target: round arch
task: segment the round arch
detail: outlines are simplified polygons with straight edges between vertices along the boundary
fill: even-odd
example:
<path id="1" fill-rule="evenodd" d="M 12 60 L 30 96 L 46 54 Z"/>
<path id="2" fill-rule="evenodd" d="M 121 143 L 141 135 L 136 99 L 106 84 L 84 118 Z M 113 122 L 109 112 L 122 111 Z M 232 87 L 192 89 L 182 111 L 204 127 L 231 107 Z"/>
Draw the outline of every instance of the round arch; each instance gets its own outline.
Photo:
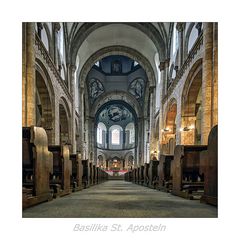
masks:
<path id="1" fill-rule="evenodd" d="M 125 104 L 128 108 L 129 106 L 132 111 L 133 109 L 136 116 L 137 118 L 142 117 L 142 113 L 143 114 L 140 106 L 139 103 L 134 97 L 127 93 L 122 91 L 113 91 L 115 92 L 111 92 L 103 93 L 103 94 L 99 96 L 98 101 L 95 102 L 91 108 L 90 115 L 90 116 L 95 117 L 100 108 L 102 108 L 104 105 L 109 103 L 109 101 L 118 102 L 125 103 L 124 106 Z"/>
<path id="2" fill-rule="evenodd" d="M 134 49 L 124 46 L 111 46 L 100 49 L 96 52 L 88 58 L 88 59 L 83 66 L 80 72 L 79 79 L 79 85 L 78 83 L 79 88 L 84 88 L 85 82 L 88 73 L 94 64 L 96 62 L 100 60 L 105 57 L 113 55 L 122 55 L 130 58 L 138 62 L 142 67 L 145 71 L 149 82 L 149 86 L 155 86 L 156 84 L 156 80 L 153 68 L 152 67 L 150 62 L 139 52 Z"/>
<path id="3" fill-rule="evenodd" d="M 181 140 L 183 144 L 201 144 L 201 98 L 202 76 L 202 59 L 195 62 L 188 75 L 182 92 L 181 105 L 181 117 L 182 115 L 181 123 L 182 129 Z"/>
<path id="4" fill-rule="evenodd" d="M 181 110 L 182 116 L 188 116 L 195 115 L 195 105 L 198 95 L 198 93 L 201 87 L 202 83 L 202 59 L 198 59 L 194 64 L 189 72 L 189 73 L 186 79 L 181 96 L 183 97 L 181 97 L 182 105 L 181 103 L 182 108 Z"/>
<path id="5" fill-rule="evenodd" d="M 41 126 L 42 127 L 46 130 L 48 138 L 48 143 L 53 145 L 54 141 L 54 117 L 55 119 L 54 106 L 55 102 L 54 101 L 54 89 L 53 89 L 51 81 L 47 71 L 44 67 L 39 60 L 36 60 L 36 93 L 37 97 L 36 106 L 36 112 L 37 126 Z"/>
<path id="6" fill-rule="evenodd" d="M 69 143 L 70 145 L 71 139 L 71 130 L 70 132 L 71 127 L 71 123 L 70 119 L 71 115 L 70 112 L 69 107 L 65 98 L 63 97 L 61 97 L 59 101 L 59 129 L 60 135 L 59 133 L 60 140 L 60 144 L 64 144 Z"/>
<path id="7" fill-rule="evenodd" d="M 114 23 L 107 22 L 103 23 L 85 23 L 79 28 L 74 37 L 72 36 L 72 43 L 70 49 L 70 53 L 71 58 L 69 58 L 69 62 L 70 62 L 74 65 L 75 63 L 77 54 L 79 49 L 85 40 L 92 32 L 101 27 L 106 26 L 112 24 L 122 24 L 130 26 L 137 29 L 138 30 L 146 35 L 153 43 L 158 51 L 161 61 L 162 61 L 167 58 L 166 57 L 166 44 L 164 40 L 164 35 L 163 37 L 153 24 L 149 23 Z M 160 26 L 164 29 L 166 28 L 160 24 Z"/>

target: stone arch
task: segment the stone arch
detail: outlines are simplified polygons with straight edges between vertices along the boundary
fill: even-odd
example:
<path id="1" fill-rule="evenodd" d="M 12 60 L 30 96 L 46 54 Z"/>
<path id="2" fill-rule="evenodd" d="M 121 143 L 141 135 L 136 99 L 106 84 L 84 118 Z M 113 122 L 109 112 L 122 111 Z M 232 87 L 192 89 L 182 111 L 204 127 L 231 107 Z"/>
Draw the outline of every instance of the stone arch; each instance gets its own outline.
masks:
<path id="1" fill-rule="evenodd" d="M 158 31 L 155 26 L 150 23 L 129 23 L 125 22 L 127 23 L 120 23 L 123 24 L 128 25 L 137 29 L 142 32 L 153 42 L 155 46 L 158 51 L 161 61 L 165 60 L 166 59 L 166 55 L 165 46 L 166 44 L 164 40 L 164 36 L 161 35 Z M 75 63 L 77 54 L 79 49 L 86 38 L 94 31 L 98 28 L 108 25 L 113 24 L 118 24 L 116 23 L 108 23 L 104 22 L 106 23 L 84 23 L 79 29 L 74 37 L 73 36 L 70 52 L 71 52 L 69 62 L 70 62 L 74 65 Z"/>
<path id="2" fill-rule="evenodd" d="M 90 56 L 83 66 L 80 73 L 79 78 L 79 85 L 78 83 L 79 88 L 84 88 L 85 82 L 88 73 L 92 67 L 94 63 L 100 60 L 105 57 L 112 55 L 121 55 L 126 56 L 138 62 L 142 67 L 145 70 L 148 80 L 150 86 L 155 86 L 156 84 L 155 74 L 150 62 L 139 52 L 134 49 L 124 46 L 110 46 L 101 49 Z"/>
<path id="3" fill-rule="evenodd" d="M 110 101 L 122 101 L 126 103 L 132 107 L 135 112 L 137 117 L 141 117 L 142 116 L 142 112 L 141 107 L 140 107 L 138 102 L 134 97 L 127 93 L 122 91 L 113 91 L 115 92 L 110 92 L 104 93 L 98 97 L 98 101 L 95 102 L 91 108 L 90 115 L 90 116 L 94 117 L 99 109 L 106 103 Z"/>
<path id="4" fill-rule="evenodd" d="M 185 84 L 181 95 L 182 105 L 181 103 L 182 109 L 182 116 L 189 115 L 194 115 L 195 113 L 195 104 L 198 92 L 201 87 L 202 83 L 202 58 L 198 60 L 194 63 L 194 64 L 190 70 L 186 79 Z"/>
<path id="5" fill-rule="evenodd" d="M 131 152 L 126 159 L 125 157 L 125 162 L 127 167 L 131 169 L 132 168 L 133 168 L 136 163 L 136 159 L 135 161 L 133 154 Z"/>
<path id="6" fill-rule="evenodd" d="M 63 97 L 61 97 L 59 101 L 59 128 L 60 144 L 70 144 L 71 136 L 71 123 L 70 119 L 71 117 L 69 107 L 65 98 Z"/>
<path id="7" fill-rule="evenodd" d="M 55 96 L 53 87 L 49 76 L 47 71 L 44 66 L 38 58 L 36 61 L 36 94 L 37 98 L 36 105 L 36 125 L 42 127 L 46 130 L 48 138 L 48 143 L 53 145 L 54 141 L 54 123 L 55 115 L 54 110 L 55 100 L 54 96 Z"/>
<path id="8" fill-rule="evenodd" d="M 201 98 L 202 76 L 202 59 L 195 62 L 188 75 L 182 92 L 181 101 L 181 114 L 182 118 L 181 121 L 182 129 L 181 127 L 182 133 L 181 135 L 183 144 L 201 144 L 201 116 L 198 120 L 197 117 L 201 115 Z M 200 127 L 196 128 L 197 124 Z"/>
<path id="9" fill-rule="evenodd" d="M 168 103 L 165 108 L 164 121 L 164 123 L 165 127 L 169 127 L 174 125 L 175 124 L 175 120 L 177 112 L 177 100 L 174 98 L 172 98 Z M 174 133 L 176 130 L 175 128 L 175 130 Z"/>
<path id="10" fill-rule="evenodd" d="M 164 129 L 162 129 L 163 135 L 163 144 L 162 148 L 164 153 L 167 154 L 174 154 L 174 150 L 176 143 L 176 126 L 177 106 L 177 102 L 175 98 L 172 98 L 168 103 L 165 108 L 164 119 Z"/>

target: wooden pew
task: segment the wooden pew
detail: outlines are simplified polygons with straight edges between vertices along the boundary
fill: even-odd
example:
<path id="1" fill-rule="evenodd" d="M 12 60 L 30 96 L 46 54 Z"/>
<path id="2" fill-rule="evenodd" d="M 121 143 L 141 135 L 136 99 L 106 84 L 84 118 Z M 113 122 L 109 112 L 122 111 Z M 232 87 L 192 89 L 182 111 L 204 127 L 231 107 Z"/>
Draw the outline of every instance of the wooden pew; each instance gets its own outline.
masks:
<path id="1" fill-rule="evenodd" d="M 126 182 L 127 181 L 132 182 L 132 174 L 133 176 L 132 170 L 128 170 L 130 171 L 126 172 L 124 176 Z"/>
<path id="2" fill-rule="evenodd" d="M 134 168 L 134 183 L 137 183 L 137 168 Z"/>
<path id="3" fill-rule="evenodd" d="M 143 185 L 144 181 L 144 166 L 140 166 L 139 175 L 139 184 L 142 185 Z"/>
<path id="4" fill-rule="evenodd" d="M 89 166 L 89 161 L 87 160 L 82 160 L 83 170 L 82 180 L 83 188 L 88 188 L 90 184 L 89 173 L 90 173 Z"/>
<path id="5" fill-rule="evenodd" d="M 208 140 L 208 146 L 207 150 L 202 153 L 201 154 L 201 158 L 200 163 L 201 161 L 201 166 L 200 173 L 203 174 L 204 180 L 204 193 L 200 200 L 202 202 L 210 204 L 216 206 L 218 205 L 218 152 L 218 126 L 216 125 L 211 129 Z"/>
<path id="6" fill-rule="evenodd" d="M 99 168 L 99 182 L 101 183 L 106 181 L 107 179 L 108 181 L 108 173 L 106 173 L 103 169 Z"/>
<path id="7" fill-rule="evenodd" d="M 71 185 L 72 165 L 72 161 L 70 160 L 69 147 L 66 145 L 58 146 L 60 145 L 50 145 L 49 147 L 48 145 L 48 149 L 53 155 L 53 173 L 50 182 L 50 186 L 54 191 L 54 196 L 55 198 L 60 196 L 60 197 L 71 193 Z"/>
<path id="8" fill-rule="evenodd" d="M 151 188 L 155 188 L 154 189 L 156 188 L 156 185 L 158 181 L 158 169 L 159 161 L 157 160 L 150 160 L 148 172 L 149 180 L 149 185 L 147 185 Z"/>
<path id="9" fill-rule="evenodd" d="M 70 155 L 70 159 L 72 162 L 72 170 L 71 187 L 73 192 L 82 190 L 83 188 L 82 183 L 83 167 L 81 158 L 81 154 L 72 154 Z"/>
<path id="10" fill-rule="evenodd" d="M 97 184 L 97 171 L 96 173 L 97 169 L 96 165 L 93 165 L 93 183 L 94 185 Z"/>
<path id="11" fill-rule="evenodd" d="M 149 163 L 145 163 L 144 166 L 144 181 L 143 185 L 146 186 L 150 185 L 149 184 L 149 176 L 148 175 Z"/>
<path id="12" fill-rule="evenodd" d="M 48 145 L 47 134 L 43 128 L 37 127 L 31 126 L 33 127 L 23 127 L 22 132 L 22 176 L 23 180 L 22 185 L 22 208 L 24 209 L 42 202 L 52 200 L 53 195 L 50 189 L 49 184 L 49 177 L 53 170 L 52 166 L 53 158 L 52 154 L 48 150 Z"/>
<path id="13" fill-rule="evenodd" d="M 139 184 L 140 184 L 140 167 L 137 167 L 136 170 L 136 183 Z"/>
<path id="14" fill-rule="evenodd" d="M 174 159 L 171 166 L 173 182 L 172 194 L 182 197 L 190 199 L 195 199 L 195 197 L 203 195 L 203 190 L 204 186 L 203 179 L 201 179 L 200 168 L 200 153 L 208 148 L 202 145 L 195 146 L 197 145 L 176 145 L 174 153 Z"/>
<path id="15" fill-rule="evenodd" d="M 171 168 L 171 164 L 174 158 L 174 155 L 160 155 L 160 158 L 158 168 L 158 172 L 159 180 L 158 184 L 157 189 L 160 190 L 168 192 L 171 192 L 172 188 L 172 177 Z"/>
<path id="16" fill-rule="evenodd" d="M 93 185 L 93 163 L 91 162 L 89 162 L 89 172 L 90 170 L 89 177 L 90 185 Z"/>

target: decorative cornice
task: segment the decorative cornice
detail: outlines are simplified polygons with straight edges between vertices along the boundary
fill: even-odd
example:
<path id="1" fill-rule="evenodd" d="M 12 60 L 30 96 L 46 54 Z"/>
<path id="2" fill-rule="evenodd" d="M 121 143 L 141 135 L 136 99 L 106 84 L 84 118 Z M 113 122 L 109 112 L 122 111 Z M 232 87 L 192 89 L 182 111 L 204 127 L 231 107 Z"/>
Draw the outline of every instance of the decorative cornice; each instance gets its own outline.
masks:
<path id="1" fill-rule="evenodd" d="M 46 61 L 47 65 L 52 72 L 55 77 L 57 80 L 59 84 L 62 88 L 64 92 L 68 98 L 72 103 L 73 99 L 69 92 L 67 87 L 60 75 L 48 52 L 41 40 L 38 36 L 39 35 L 35 34 L 35 45 L 41 54 L 42 58 Z"/>

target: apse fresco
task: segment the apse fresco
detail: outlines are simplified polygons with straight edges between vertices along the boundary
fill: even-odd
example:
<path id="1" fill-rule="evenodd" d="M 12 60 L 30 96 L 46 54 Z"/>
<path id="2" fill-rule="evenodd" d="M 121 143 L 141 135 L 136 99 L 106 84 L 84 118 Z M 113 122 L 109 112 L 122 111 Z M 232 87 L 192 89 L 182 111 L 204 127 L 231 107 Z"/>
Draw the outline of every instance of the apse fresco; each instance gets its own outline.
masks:
<path id="1" fill-rule="evenodd" d="M 100 117 L 102 121 L 107 122 L 111 121 L 112 122 L 128 121 L 130 121 L 133 119 L 133 115 L 132 114 L 127 108 L 122 105 L 118 104 L 113 104 L 109 106 L 108 106 L 100 113 Z"/>

